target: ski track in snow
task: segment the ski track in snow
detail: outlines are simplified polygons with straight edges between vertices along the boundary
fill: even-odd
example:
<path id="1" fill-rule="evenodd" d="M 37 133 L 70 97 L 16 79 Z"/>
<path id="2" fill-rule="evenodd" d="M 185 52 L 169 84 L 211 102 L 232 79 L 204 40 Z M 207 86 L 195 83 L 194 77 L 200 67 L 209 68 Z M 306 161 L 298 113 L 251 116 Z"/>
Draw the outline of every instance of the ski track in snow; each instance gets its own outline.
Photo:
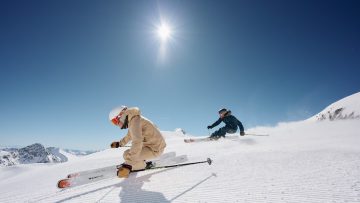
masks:
<path id="1" fill-rule="evenodd" d="M 359 120 L 354 121 L 345 121 L 317 123 L 302 122 L 265 129 L 271 135 L 267 137 L 244 136 L 234 140 L 224 140 L 186 144 L 182 140 L 187 136 L 180 136 L 173 132 L 164 132 L 168 145 L 166 152 L 176 151 L 177 155 L 187 154 L 190 161 L 204 161 L 208 156 L 214 160 L 212 165 L 203 164 L 174 168 L 147 171 L 131 174 L 128 179 L 110 178 L 101 181 L 63 190 L 55 188 L 57 181 L 72 172 L 112 165 L 122 162 L 122 154 L 125 149 L 110 149 L 64 163 L 54 164 L 32 164 L 13 167 L 0 168 L 0 202 L 315 202 L 360 202 L 360 151 L 359 147 L 360 139 L 358 135 L 359 129 Z"/>

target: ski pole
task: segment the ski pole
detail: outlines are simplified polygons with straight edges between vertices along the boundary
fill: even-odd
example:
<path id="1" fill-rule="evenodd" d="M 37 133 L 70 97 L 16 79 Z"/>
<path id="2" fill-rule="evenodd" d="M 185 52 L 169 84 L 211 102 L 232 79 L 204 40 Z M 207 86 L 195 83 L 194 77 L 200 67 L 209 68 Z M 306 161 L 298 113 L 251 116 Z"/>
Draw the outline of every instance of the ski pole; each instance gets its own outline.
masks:
<path id="1" fill-rule="evenodd" d="M 136 170 L 130 171 L 133 172 L 137 172 L 147 170 L 159 169 L 166 168 L 170 168 L 183 166 L 190 165 L 205 163 L 208 163 L 210 165 L 212 164 L 212 160 L 209 158 L 208 157 L 206 161 L 193 162 L 180 164 L 171 165 L 163 166 L 155 167 L 147 169 Z"/>

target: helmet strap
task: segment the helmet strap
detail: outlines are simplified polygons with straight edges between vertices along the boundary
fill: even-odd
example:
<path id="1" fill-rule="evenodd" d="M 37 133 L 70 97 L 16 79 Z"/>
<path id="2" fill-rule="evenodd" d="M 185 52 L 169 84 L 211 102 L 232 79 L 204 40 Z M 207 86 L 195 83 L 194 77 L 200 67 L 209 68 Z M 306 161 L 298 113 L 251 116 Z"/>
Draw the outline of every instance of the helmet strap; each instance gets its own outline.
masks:
<path id="1" fill-rule="evenodd" d="M 128 116 L 126 116 L 125 120 L 121 128 L 122 129 L 127 129 L 128 127 Z"/>

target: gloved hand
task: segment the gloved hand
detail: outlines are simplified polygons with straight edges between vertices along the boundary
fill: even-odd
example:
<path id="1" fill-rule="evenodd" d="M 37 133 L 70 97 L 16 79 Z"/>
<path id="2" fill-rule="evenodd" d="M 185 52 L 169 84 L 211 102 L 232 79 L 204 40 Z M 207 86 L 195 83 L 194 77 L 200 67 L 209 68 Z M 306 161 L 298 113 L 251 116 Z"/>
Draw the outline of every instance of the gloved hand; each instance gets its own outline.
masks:
<path id="1" fill-rule="evenodd" d="M 242 130 L 240 133 L 240 136 L 244 136 L 245 134 L 244 130 L 243 132 Z"/>
<path id="2" fill-rule="evenodd" d="M 130 173 L 132 169 L 132 166 L 127 164 L 125 164 L 123 163 L 119 169 L 118 167 L 117 176 L 120 178 L 128 178 Z"/>
<path id="3" fill-rule="evenodd" d="M 110 148 L 116 148 L 120 147 L 120 143 L 115 141 L 116 142 L 112 142 L 110 146 L 112 147 Z"/>
<path id="4" fill-rule="evenodd" d="M 207 126 L 207 129 L 211 129 L 212 127 L 211 126 Z"/>

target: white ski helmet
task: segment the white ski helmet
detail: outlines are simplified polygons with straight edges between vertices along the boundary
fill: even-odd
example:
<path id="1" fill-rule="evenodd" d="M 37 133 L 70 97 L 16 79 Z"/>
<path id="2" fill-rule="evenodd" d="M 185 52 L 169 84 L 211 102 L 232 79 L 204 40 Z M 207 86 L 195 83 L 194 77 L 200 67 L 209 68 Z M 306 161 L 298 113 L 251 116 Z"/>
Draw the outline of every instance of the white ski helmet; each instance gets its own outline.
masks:
<path id="1" fill-rule="evenodd" d="M 121 125 L 125 122 L 126 116 L 123 116 L 123 111 L 124 113 L 127 109 L 127 107 L 125 106 L 119 106 L 121 107 L 117 107 L 111 110 L 109 114 L 109 120 L 115 125 L 119 124 L 120 121 L 121 123 Z"/>

